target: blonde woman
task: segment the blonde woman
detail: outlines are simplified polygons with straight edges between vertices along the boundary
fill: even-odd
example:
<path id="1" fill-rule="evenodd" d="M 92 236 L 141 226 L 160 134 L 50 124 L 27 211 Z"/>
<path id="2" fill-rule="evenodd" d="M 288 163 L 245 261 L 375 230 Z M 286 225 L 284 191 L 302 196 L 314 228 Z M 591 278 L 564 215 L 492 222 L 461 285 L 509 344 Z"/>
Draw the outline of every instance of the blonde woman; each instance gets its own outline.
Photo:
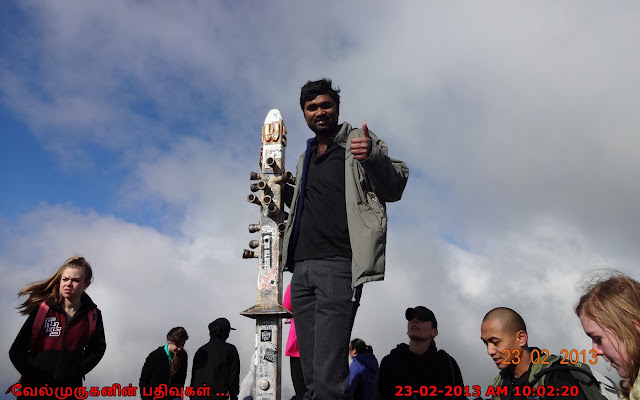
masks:
<path id="1" fill-rule="evenodd" d="M 18 296 L 29 296 L 18 308 L 20 313 L 29 316 L 18 334 L 9 352 L 11 361 L 22 377 L 18 385 L 14 385 L 14 394 L 28 394 L 26 388 L 40 388 L 46 385 L 50 388 L 65 387 L 73 388 L 82 386 L 82 378 L 95 367 L 103 357 L 106 347 L 103 323 L 101 313 L 94 302 L 85 292 L 92 280 L 92 270 L 90 264 L 82 257 L 72 257 L 65 261 L 55 274 L 43 281 L 26 286 L 19 291 Z"/>
<path id="2" fill-rule="evenodd" d="M 621 397 L 633 400 L 640 400 L 640 283 L 630 277 L 615 271 L 611 277 L 596 279 L 589 284 L 574 310 L 579 317 L 585 333 L 592 339 L 593 349 L 616 369 L 618 374 L 621 378 Z"/>

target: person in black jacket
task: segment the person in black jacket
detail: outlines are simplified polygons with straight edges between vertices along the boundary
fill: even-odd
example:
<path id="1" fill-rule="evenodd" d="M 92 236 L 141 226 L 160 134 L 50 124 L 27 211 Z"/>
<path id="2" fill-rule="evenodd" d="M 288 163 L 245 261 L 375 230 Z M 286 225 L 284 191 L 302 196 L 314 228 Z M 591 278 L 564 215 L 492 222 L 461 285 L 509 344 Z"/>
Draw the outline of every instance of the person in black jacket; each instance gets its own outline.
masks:
<path id="1" fill-rule="evenodd" d="M 466 396 L 453 396 L 454 388 L 459 387 L 458 391 L 465 387 L 460 370 L 454 358 L 450 356 L 443 350 L 437 350 L 434 339 L 438 334 L 436 318 L 432 311 L 422 306 L 406 309 L 405 316 L 407 320 L 407 333 L 410 339 L 409 345 L 403 343 L 398 346 L 382 359 L 374 389 L 374 400 L 389 400 L 401 398 L 417 399 L 421 398 L 450 399 L 466 399 Z"/>
<path id="2" fill-rule="evenodd" d="M 209 324 L 210 341 L 198 349 L 194 356 L 191 381 L 191 387 L 196 391 L 204 385 L 210 387 L 210 396 L 194 396 L 190 398 L 196 400 L 207 399 L 225 399 L 238 400 L 240 365 L 239 356 L 236 347 L 225 340 L 229 337 L 230 330 L 234 330 L 226 318 L 219 318 Z"/>
<path id="3" fill-rule="evenodd" d="M 83 377 L 95 367 L 103 357 L 106 347 L 102 314 L 95 304 L 85 292 L 92 280 L 92 270 L 90 264 L 82 257 L 77 256 L 67 259 L 54 275 L 43 281 L 26 286 L 19 291 L 19 296 L 29 296 L 18 308 L 21 314 L 29 316 L 17 336 L 9 352 L 10 359 L 22 377 L 19 383 L 11 387 L 14 395 L 36 399 L 57 398 L 52 392 L 56 389 L 74 390 L 82 386 Z M 29 392 L 43 387 L 50 392 L 49 396 L 30 396 Z M 75 395 L 70 395 L 66 398 L 73 399 Z"/>
<path id="4" fill-rule="evenodd" d="M 142 399 L 149 400 L 160 398 L 170 399 L 180 397 L 183 392 L 188 368 L 188 356 L 184 348 L 185 343 L 188 338 L 186 330 L 182 327 L 174 327 L 167 333 L 167 344 L 159 347 L 150 353 L 146 359 L 140 375 L 139 384 L 140 394 Z M 162 386 L 166 384 L 166 388 Z"/>

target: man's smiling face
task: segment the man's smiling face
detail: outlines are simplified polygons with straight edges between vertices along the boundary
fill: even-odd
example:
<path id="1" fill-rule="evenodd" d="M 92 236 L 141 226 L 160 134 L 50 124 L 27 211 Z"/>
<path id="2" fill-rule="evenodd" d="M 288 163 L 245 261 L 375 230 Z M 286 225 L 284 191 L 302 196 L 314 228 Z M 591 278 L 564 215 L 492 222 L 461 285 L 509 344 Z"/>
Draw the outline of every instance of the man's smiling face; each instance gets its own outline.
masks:
<path id="1" fill-rule="evenodd" d="M 336 132 L 338 124 L 338 109 L 334 100 L 327 94 L 317 95 L 313 100 L 305 102 L 304 109 L 304 116 L 307 124 L 312 131 L 318 135 L 331 135 Z"/>

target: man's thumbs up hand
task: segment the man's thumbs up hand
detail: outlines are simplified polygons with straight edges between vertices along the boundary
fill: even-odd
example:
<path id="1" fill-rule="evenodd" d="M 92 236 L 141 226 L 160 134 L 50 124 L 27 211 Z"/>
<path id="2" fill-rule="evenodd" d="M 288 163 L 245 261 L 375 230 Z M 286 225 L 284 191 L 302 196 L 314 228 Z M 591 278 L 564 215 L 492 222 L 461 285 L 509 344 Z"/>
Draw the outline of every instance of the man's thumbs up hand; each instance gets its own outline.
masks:
<path id="1" fill-rule="evenodd" d="M 369 131 L 366 122 L 363 122 L 362 127 L 363 133 L 363 137 L 358 137 L 351 139 L 350 150 L 356 160 L 360 161 L 364 160 L 368 158 L 371 152 L 372 143 L 371 139 L 369 135 Z"/>

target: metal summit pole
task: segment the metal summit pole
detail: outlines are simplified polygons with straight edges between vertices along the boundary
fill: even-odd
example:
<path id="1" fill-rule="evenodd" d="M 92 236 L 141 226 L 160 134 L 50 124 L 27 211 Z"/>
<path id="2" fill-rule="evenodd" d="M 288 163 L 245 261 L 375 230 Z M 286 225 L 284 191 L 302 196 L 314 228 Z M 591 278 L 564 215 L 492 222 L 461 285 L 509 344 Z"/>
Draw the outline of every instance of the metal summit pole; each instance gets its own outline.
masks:
<path id="1" fill-rule="evenodd" d="M 282 306 L 282 283 L 280 276 L 282 240 L 287 214 L 284 210 L 284 184 L 295 180 L 291 173 L 284 170 L 286 139 L 286 130 L 280 111 L 272 108 L 266 116 L 262 130 L 262 142 L 261 173 L 251 172 L 250 179 L 257 182 L 250 185 L 251 193 L 246 200 L 260 206 L 260 223 L 249 225 L 249 233 L 259 233 L 259 239 L 249 241 L 249 247 L 258 251 L 244 249 L 243 258 L 258 258 L 257 303 L 240 314 L 256 320 L 256 346 L 255 391 L 254 400 L 281 400 L 281 378 L 282 318 L 291 318 L 291 314 Z"/>

